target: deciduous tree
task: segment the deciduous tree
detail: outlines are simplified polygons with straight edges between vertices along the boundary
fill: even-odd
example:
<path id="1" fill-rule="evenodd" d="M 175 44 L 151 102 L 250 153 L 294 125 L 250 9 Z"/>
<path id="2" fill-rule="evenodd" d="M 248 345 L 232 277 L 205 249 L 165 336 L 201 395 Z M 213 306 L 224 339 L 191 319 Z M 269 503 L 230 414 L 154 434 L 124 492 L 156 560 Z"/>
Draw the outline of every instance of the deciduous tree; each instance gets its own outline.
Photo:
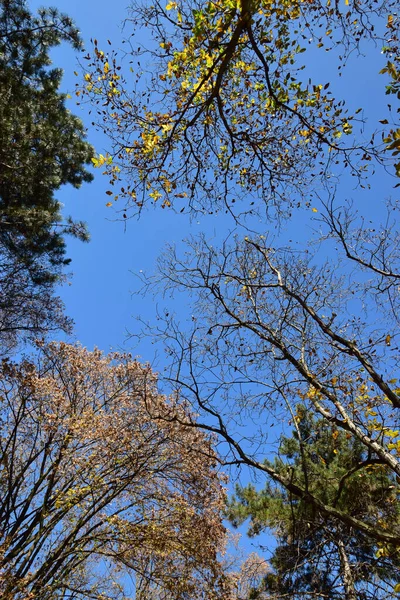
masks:
<path id="1" fill-rule="evenodd" d="M 305 408 L 350 440 L 348 446 L 362 448 L 362 455 L 383 467 L 397 494 L 400 471 L 399 410 L 398 287 L 400 282 L 398 204 L 389 200 L 381 222 L 369 224 L 345 198 L 335 199 L 335 185 L 347 171 L 365 188 L 374 169 L 393 166 L 393 153 L 398 153 L 400 134 L 390 115 L 372 115 L 371 134 L 379 119 L 385 130 L 365 137 L 363 110 L 348 113 L 343 99 L 330 94 L 330 81 L 315 80 L 303 61 L 308 52 L 331 51 L 339 71 L 343 69 L 350 55 L 361 50 L 376 52 L 377 45 L 384 55 L 381 72 L 389 77 L 388 98 L 398 97 L 398 18 L 390 2 L 255 2 L 227 0 L 215 3 L 173 2 L 134 6 L 128 20 L 135 28 L 145 27 L 154 37 L 145 49 L 131 37 L 129 41 L 133 85 L 128 87 L 116 55 L 96 47 L 89 61 L 83 90 L 99 108 L 99 124 L 111 136 L 110 153 L 94 160 L 109 173 L 112 186 L 108 195 L 124 199 L 123 209 L 140 210 L 148 201 L 185 210 L 213 212 L 223 206 L 241 225 L 240 213 L 254 210 L 269 217 L 265 224 L 247 219 L 247 230 L 216 244 L 203 236 L 189 241 L 183 254 L 173 248 L 163 254 L 155 280 L 144 283 L 157 292 L 190 294 L 193 300 L 187 324 L 168 307 L 148 333 L 164 342 L 170 362 L 164 379 L 202 413 L 203 419 L 185 424 L 214 432 L 225 441 L 227 465 L 247 465 L 326 520 L 369 539 L 372 549 L 378 544 L 389 554 L 400 547 L 400 531 L 397 521 L 389 528 L 383 522 L 334 503 L 334 497 L 322 497 L 304 478 L 293 479 L 291 469 L 279 469 L 270 454 L 279 452 L 279 429 L 295 418 L 295 408 L 300 398 Z M 317 230 L 311 241 L 297 240 L 295 230 L 289 243 L 280 241 L 278 222 L 306 205 Z"/>
<path id="2" fill-rule="evenodd" d="M 225 542 L 225 531 L 220 519 L 225 495 L 217 469 L 212 440 L 196 428 L 190 429 L 178 424 L 188 414 L 185 406 L 157 393 L 155 374 L 127 356 L 106 356 L 74 346 L 52 344 L 41 348 L 36 361 L 26 360 L 20 365 L 4 360 L 1 369 L 0 505 L 1 541 L 0 575 L 2 598 L 11 600 L 33 598 L 44 600 L 59 598 L 130 598 L 136 583 L 136 598 L 180 599 L 185 598 L 229 598 L 229 580 L 224 577 L 217 557 Z"/>
<path id="3" fill-rule="evenodd" d="M 183 322 L 168 307 L 149 334 L 164 341 L 170 360 L 166 376 L 169 383 L 208 416 L 202 425 L 222 436 L 232 452 L 226 461 L 232 464 L 245 464 L 259 471 L 330 519 L 335 519 L 383 544 L 400 545 L 400 529 L 395 526 L 388 528 L 378 522 L 372 525 L 367 515 L 358 515 L 317 494 L 304 482 L 292 480 L 291 470 L 277 470 L 272 462 L 265 462 L 262 457 L 278 451 L 279 436 L 274 433 L 281 424 L 295 419 L 295 407 L 301 397 L 306 408 L 360 444 L 369 458 L 385 466 L 394 478 L 393 483 L 398 490 L 397 479 L 400 475 L 398 412 L 400 404 L 397 378 L 399 357 L 395 331 L 397 315 L 397 243 L 390 244 L 395 231 L 378 232 L 376 243 L 370 238 L 369 255 L 352 246 L 357 259 L 351 273 L 351 288 L 346 282 L 346 266 L 337 261 L 337 254 L 320 267 L 310 252 L 295 253 L 290 249 L 274 250 L 264 236 L 227 242 L 223 247 L 211 245 L 204 239 L 193 241 L 186 255 L 181 259 L 173 249 L 162 257 L 154 284 L 157 291 L 160 285 L 170 293 L 189 292 L 194 296 L 190 326 Z M 354 295 L 363 299 L 366 317 L 353 314 Z M 382 250 L 385 258 L 392 257 L 385 265 L 392 275 L 383 274 L 379 257 Z"/>
<path id="4" fill-rule="evenodd" d="M 110 137 L 110 162 L 105 165 L 113 187 L 109 194 L 124 200 L 121 208 L 137 210 L 149 202 L 185 209 L 215 211 L 222 207 L 238 215 L 242 211 L 266 208 L 269 214 L 285 214 L 296 204 L 308 204 L 321 184 L 328 185 L 334 172 L 344 166 L 357 178 L 362 178 L 371 160 L 388 161 L 379 134 L 368 137 L 362 133 L 364 116 L 361 108 L 351 112 L 345 107 L 345 98 L 337 98 L 329 89 L 331 82 L 342 69 L 353 52 L 376 51 L 375 42 L 387 57 L 382 69 L 389 77 L 388 93 L 397 93 L 399 73 L 397 55 L 399 25 L 393 0 L 326 2 L 225 0 L 214 2 L 183 1 L 134 3 L 127 20 L 130 73 L 124 74 L 118 55 L 95 46 L 93 61 L 88 63 L 85 86 L 77 92 L 89 95 L 98 111 L 97 123 Z M 332 51 L 332 70 L 325 80 L 317 80 L 307 64 L 309 54 L 323 59 L 327 51 Z M 384 136 L 389 150 L 398 151 L 400 131 L 380 117 L 389 127 Z M 134 37 L 144 29 L 149 32 L 151 40 L 146 46 Z"/>

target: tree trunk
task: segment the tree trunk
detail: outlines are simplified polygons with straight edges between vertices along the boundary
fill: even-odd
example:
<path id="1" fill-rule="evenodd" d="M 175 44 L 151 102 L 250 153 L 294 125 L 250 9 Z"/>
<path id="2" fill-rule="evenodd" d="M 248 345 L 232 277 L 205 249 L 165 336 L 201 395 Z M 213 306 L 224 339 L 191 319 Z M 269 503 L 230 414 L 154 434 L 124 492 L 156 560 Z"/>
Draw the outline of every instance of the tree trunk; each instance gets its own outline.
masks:
<path id="1" fill-rule="evenodd" d="M 339 553 L 340 561 L 341 568 L 340 568 L 345 590 L 345 596 L 346 600 L 357 600 L 357 596 L 355 588 L 353 576 L 347 554 L 345 548 L 345 546 L 342 540 L 338 540 L 337 545 Z"/>

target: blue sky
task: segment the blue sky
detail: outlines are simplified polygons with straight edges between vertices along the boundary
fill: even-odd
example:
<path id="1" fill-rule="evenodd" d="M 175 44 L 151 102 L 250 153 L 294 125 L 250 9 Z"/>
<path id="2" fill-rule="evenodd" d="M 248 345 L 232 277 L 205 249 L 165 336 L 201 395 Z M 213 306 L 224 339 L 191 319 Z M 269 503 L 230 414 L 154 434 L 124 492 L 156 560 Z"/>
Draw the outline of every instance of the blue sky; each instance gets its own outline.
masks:
<path id="1" fill-rule="evenodd" d="M 137 298 L 132 299 L 131 294 L 139 285 L 133 274 L 151 268 L 167 241 L 178 241 L 182 236 L 182 231 L 188 227 L 187 218 L 163 211 L 153 212 L 140 221 L 133 220 L 126 224 L 114 221 L 115 215 L 105 206 L 108 199 L 106 195 L 107 180 L 99 170 L 93 170 L 95 180 L 79 189 L 65 188 L 58 192 L 58 197 L 65 206 L 65 213 L 88 222 L 91 238 L 89 245 L 69 239 L 68 255 L 72 260 L 71 267 L 72 275 L 60 291 L 68 312 L 76 322 L 76 338 L 84 345 L 91 348 L 95 345 L 106 351 L 122 347 L 126 338 L 126 328 L 134 329 L 133 317 L 143 312 L 148 313 L 148 301 L 144 302 Z M 100 47 L 106 46 L 106 39 L 111 38 L 117 44 L 121 37 L 120 25 L 125 13 L 123 3 L 114 3 L 111 12 L 110 3 L 87 0 L 83 2 L 59 0 L 51 4 L 73 17 L 80 29 L 88 49 L 91 45 L 90 38 L 98 38 Z M 77 54 L 64 45 L 52 51 L 54 65 L 64 69 L 63 89 L 71 94 L 70 109 L 83 119 L 89 129 L 88 138 L 98 152 L 105 152 L 107 141 L 90 126 L 90 119 L 86 107 L 76 107 L 73 92 L 77 79 L 73 72 L 77 70 Z M 32 10 L 44 4 L 36 1 L 28 3 Z"/>
<path id="2" fill-rule="evenodd" d="M 124 349 L 140 355 L 143 361 L 153 362 L 157 371 L 163 367 L 162 352 L 154 362 L 154 349 L 149 339 L 134 348 L 132 340 L 127 340 L 127 331 L 135 333 L 141 328 L 134 318 L 139 316 L 153 321 L 157 304 L 161 309 L 167 300 L 131 296 L 140 286 L 137 274 L 154 271 L 157 257 L 163 254 L 167 243 L 176 243 L 180 248 L 183 239 L 205 230 L 208 236 L 219 238 L 232 229 L 233 223 L 223 216 L 190 220 L 187 216 L 160 209 L 146 211 L 139 220 L 130 220 L 125 224 L 114 220 L 115 214 L 106 207 L 108 182 L 99 170 L 94 170 L 94 182 L 77 190 L 66 188 L 59 192 L 58 197 L 65 206 L 65 213 L 87 222 L 91 235 L 90 244 L 83 244 L 71 239 L 68 244 L 68 256 L 72 258 L 71 269 L 72 275 L 60 290 L 67 312 L 75 321 L 75 338 L 90 349 L 96 346 L 105 351 L 112 349 Z M 32 10 L 44 4 L 53 5 L 70 15 L 77 22 L 88 51 L 91 47 L 90 38 L 96 38 L 100 48 L 106 48 L 109 38 L 117 48 L 121 41 L 121 23 L 126 13 L 127 0 L 111 3 L 104 0 L 59 0 L 46 3 L 34 1 L 28 2 Z M 363 105 L 381 120 L 386 116 L 385 108 L 388 99 L 384 94 L 385 80 L 377 74 L 383 62 L 378 48 L 374 57 L 353 57 L 351 66 L 339 80 L 332 69 L 332 87 L 337 96 L 342 94 L 348 98 L 351 110 Z M 72 94 L 70 110 L 81 117 L 88 128 L 88 137 L 98 153 L 107 152 L 107 140 L 92 127 L 88 107 L 76 107 L 73 94 L 76 81 L 77 56 L 71 49 L 64 45 L 52 52 L 54 65 L 64 69 L 63 90 Z M 372 190 L 355 190 L 352 178 L 343 178 L 338 192 L 340 198 L 352 198 L 370 218 L 378 219 L 382 213 L 382 200 L 391 193 L 391 183 L 377 175 L 372 181 Z M 318 226 L 318 222 L 309 210 L 299 213 L 283 234 L 282 240 L 307 239 Z M 323 52 L 304 54 L 309 62 L 307 68 L 325 83 L 334 58 Z M 188 305 L 183 298 L 173 305 L 175 312 L 187 313 Z M 270 226 L 258 223 L 260 231 Z"/>
<path id="3" fill-rule="evenodd" d="M 60 290 L 69 314 L 74 318 L 76 325 L 76 338 L 89 349 L 95 345 L 106 351 L 122 347 L 130 349 L 132 342 L 126 343 L 126 330 L 135 332 L 138 328 L 134 318 L 139 315 L 146 319 L 154 314 L 154 301 L 130 294 L 138 289 L 139 283 L 134 274 L 152 271 L 157 257 L 162 253 L 167 243 L 181 244 L 182 239 L 205 229 L 210 237 L 221 237 L 223 228 L 228 232 L 234 225 L 226 218 L 196 219 L 191 222 L 187 217 L 167 210 L 151 210 L 143 215 L 141 219 L 128 221 L 125 227 L 106 206 L 107 178 L 94 169 L 95 181 L 77 190 L 66 188 L 60 190 L 58 197 L 65 205 L 65 213 L 88 222 L 91 238 L 89 245 L 69 240 L 68 254 L 72 259 L 71 269 L 73 276 L 68 278 L 69 283 Z M 107 48 L 107 39 L 111 39 L 115 48 L 121 44 L 121 24 L 126 14 L 126 0 L 110 3 L 103 0 L 58 0 L 49 3 L 70 15 L 77 23 L 88 51 L 91 47 L 90 38 L 97 38 L 100 48 Z M 380 105 L 379 119 L 384 117 L 383 110 L 385 103 L 383 76 L 378 76 L 381 58 L 377 50 L 375 59 L 359 57 L 341 79 L 335 78 L 331 85 L 337 94 L 345 93 L 353 110 L 363 103 L 368 108 Z M 73 73 L 77 68 L 77 55 L 64 44 L 52 52 L 54 64 L 64 69 L 63 88 L 72 94 L 77 80 Z M 340 187 L 340 195 L 361 200 L 364 208 L 373 215 L 379 215 L 378 200 L 374 189 L 370 192 L 353 190 L 353 180 Z M 89 140 L 99 153 L 107 151 L 107 140 L 92 128 L 88 107 L 76 107 L 74 97 L 69 101 L 71 110 L 82 118 L 88 129 Z M 319 52 L 314 55 L 306 53 L 308 67 L 322 82 L 327 80 L 327 71 L 333 60 L 330 54 Z M 300 222 L 303 235 L 307 237 L 317 225 L 309 214 L 297 214 L 295 222 L 289 225 L 284 238 L 291 239 L 295 233 L 298 238 Z M 137 348 L 144 360 L 152 360 L 153 349 L 148 343 Z M 34 0 L 28 3 L 33 10 L 45 3 Z M 382 182 L 377 178 L 375 187 L 381 192 Z"/>

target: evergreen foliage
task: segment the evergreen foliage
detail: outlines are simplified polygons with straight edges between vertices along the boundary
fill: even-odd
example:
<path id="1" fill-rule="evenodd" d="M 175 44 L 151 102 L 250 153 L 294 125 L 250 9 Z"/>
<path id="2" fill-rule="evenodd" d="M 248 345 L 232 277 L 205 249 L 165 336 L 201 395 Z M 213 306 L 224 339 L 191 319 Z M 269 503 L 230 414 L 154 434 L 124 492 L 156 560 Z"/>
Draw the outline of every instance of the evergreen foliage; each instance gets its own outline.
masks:
<path id="1" fill-rule="evenodd" d="M 369 600 L 393 597 L 393 589 L 400 576 L 400 561 L 396 549 L 383 548 L 362 533 L 333 518 L 328 518 L 319 512 L 304 498 L 296 497 L 270 483 L 263 490 L 257 491 L 253 485 L 237 487 L 236 494 L 229 502 L 227 512 L 232 523 L 237 527 L 250 517 L 249 536 L 258 536 L 271 529 L 279 540 L 270 562 L 273 568 L 265 578 L 262 588 L 255 592 L 255 598 L 267 592 L 273 597 L 283 597 L 296 599 L 313 597 L 336 599 L 340 598 Z M 270 466 L 283 475 L 290 473 L 291 480 L 313 494 L 322 502 L 338 508 L 357 518 L 390 530 L 398 528 L 400 516 L 394 477 L 380 461 L 372 458 L 358 440 L 333 426 L 329 426 L 299 405 L 296 416 L 296 429 L 291 437 L 282 437 L 279 455 Z"/>
<path id="2" fill-rule="evenodd" d="M 59 92 L 62 70 L 49 67 L 51 63 L 49 55 L 51 48 L 65 41 L 78 50 L 81 46 L 79 33 L 71 19 L 54 9 L 41 9 L 36 17 L 29 13 L 23 0 L 1 0 L 0 6 L 0 117 L 2 125 L 0 135 L 0 244 L 13 254 L 19 263 L 25 265 L 33 282 L 38 284 L 56 279 L 66 263 L 64 234 L 68 233 L 84 240 L 89 239 L 84 223 L 74 222 L 70 217 L 64 222 L 61 212 L 61 206 L 54 194 L 64 183 L 77 187 L 93 178 L 85 168 L 93 154 L 91 146 L 86 142 L 83 124 L 65 106 L 66 95 Z"/>

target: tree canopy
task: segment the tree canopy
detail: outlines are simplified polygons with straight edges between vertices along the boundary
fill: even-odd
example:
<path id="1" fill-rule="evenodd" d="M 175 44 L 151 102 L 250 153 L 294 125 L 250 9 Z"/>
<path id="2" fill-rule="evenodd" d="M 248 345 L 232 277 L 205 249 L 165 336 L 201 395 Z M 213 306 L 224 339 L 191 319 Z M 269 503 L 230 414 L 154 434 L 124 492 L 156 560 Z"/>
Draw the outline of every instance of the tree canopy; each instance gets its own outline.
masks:
<path id="1" fill-rule="evenodd" d="M 400 135 L 394 120 L 396 110 L 389 104 L 389 118 L 368 117 L 361 108 L 350 113 L 343 99 L 330 92 L 330 81 L 319 81 L 307 68 L 306 57 L 330 50 L 334 66 L 340 73 L 355 52 L 381 50 L 388 97 L 398 96 L 398 20 L 393 2 L 349 2 L 341 4 L 310 2 L 203 3 L 185 2 L 134 4 L 126 23 L 134 30 L 129 40 L 130 75 L 125 74 L 116 53 L 102 51 L 95 40 L 93 56 L 88 56 L 84 87 L 76 92 L 91 99 L 98 111 L 98 123 L 110 136 L 110 154 L 94 158 L 94 165 L 104 167 L 112 186 L 107 193 L 123 203 L 124 218 L 150 201 L 184 210 L 213 212 L 222 207 L 234 216 L 237 230 L 224 241 L 213 243 L 205 235 L 189 240 L 183 253 L 173 247 L 163 253 L 154 279 L 145 280 L 146 289 L 169 294 L 188 293 L 193 297 L 188 325 L 168 307 L 146 334 L 163 341 L 170 360 L 164 380 L 205 415 L 197 424 L 220 435 L 227 443 L 226 464 L 249 465 L 322 516 L 371 539 L 371 546 L 400 547 L 400 531 L 397 523 L 391 527 L 324 496 L 302 479 L 293 480 L 290 469 L 282 471 L 273 461 L 264 461 L 263 450 L 279 452 L 279 436 L 271 436 L 270 427 L 295 418 L 295 407 L 301 399 L 306 409 L 361 447 L 368 459 L 384 465 L 397 493 L 400 474 L 398 412 L 400 405 L 398 381 L 399 356 L 397 343 L 399 263 L 398 203 L 388 200 L 381 223 L 369 225 L 349 200 L 336 198 L 336 184 L 349 172 L 359 188 L 367 188 L 375 172 L 393 174 Z M 305 206 L 317 231 L 311 241 L 279 242 L 279 224 Z M 135 32 L 144 26 L 153 36 L 147 45 L 136 43 Z M 242 212 L 266 213 L 261 222 L 241 219 Z"/>
<path id="2" fill-rule="evenodd" d="M 327 518 L 308 502 L 272 484 L 268 484 L 265 489 L 258 492 L 252 484 L 244 488 L 237 485 L 236 496 L 229 502 L 227 514 L 230 520 L 237 526 L 250 518 L 249 533 L 252 537 L 260 536 L 269 529 L 275 533 L 278 543 L 269 562 L 273 568 L 264 578 L 264 584 L 258 588 L 266 597 L 299 599 L 313 597 L 328 598 L 365 599 L 392 598 L 394 589 L 400 577 L 398 552 L 395 547 L 385 550 L 362 533 L 334 518 Z M 400 526 L 395 477 L 384 464 L 368 455 L 363 445 L 349 434 L 327 425 L 322 419 L 316 419 L 299 403 L 296 412 L 293 437 L 282 437 L 278 456 L 274 462 L 274 468 L 281 473 L 290 472 L 292 481 L 307 487 L 323 501 L 338 507 L 358 518 L 366 518 L 372 524 L 394 530 Z M 260 545 L 266 545 L 260 537 Z"/>
<path id="3" fill-rule="evenodd" d="M 348 600 L 383 600 L 399 592 L 400 392 L 398 335 L 400 266 L 397 200 L 382 199 L 381 217 L 371 221 L 341 192 L 340 183 L 351 179 L 359 191 L 399 173 L 400 135 L 392 102 L 399 98 L 399 21 L 394 0 L 249 0 L 206 2 L 187 0 L 132 5 L 127 19 L 124 57 L 94 40 L 93 54 L 87 53 L 83 83 L 77 85 L 76 97 L 93 103 L 96 123 L 111 139 L 108 152 L 94 156 L 81 124 L 65 107 L 65 96 L 59 92 L 61 71 L 49 68 L 48 49 L 64 40 L 80 47 L 79 34 L 69 18 L 49 8 L 32 17 L 21 0 L 2 1 L 0 20 L 0 81 L 5 92 L 0 104 L 2 120 L 0 250 L 3 254 L 5 299 L 22 297 L 23 312 L 0 306 L 0 333 L 8 345 L 13 345 L 13 327 L 40 331 L 62 322 L 60 307 L 51 304 L 53 287 L 66 262 L 64 234 L 87 237 L 83 224 L 63 220 L 54 194 L 62 184 L 79 185 L 90 178 L 84 166 L 90 162 L 109 176 L 108 205 L 119 207 L 124 219 L 150 204 L 192 213 L 226 211 L 235 230 L 211 240 L 204 234 L 188 240 L 185 249 L 165 248 L 154 278 L 143 277 L 146 290 L 173 299 L 179 293 L 192 296 L 187 322 L 168 305 L 144 334 L 164 345 L 168 363 L 159 379 L 128 356 L 106 356 L 64 344 L 39 345 L 36 359 L 2 363 L 1 472 L 2 503 L 1 590 L 5 598 L 108 597 L 126 599 L 125 574 L 131 575 L 137 600 L 344 597 Z M 227 539 L 221 515 L 225 497 L 217 462 L 232 469 L 248 467 L 262 479 L 262 490 L 238 487 L 226 511 L 236 525 L 250 516 L 252 535 L 273 529 L 278 542 L 269 571 L 263 560 L 252 556 L 238 575 L 227 573 L 220 554 Z M 380 71 L 389 103 L 370 116 L 362 107 L 347 108 L 346 89 L 338 90 L 331 72 L 341 74 L 354 55 L 382 52 Z M 300 224 L 315 229 L 307 240 L 292 227 L 290 241 L 282 233 L 290 218 L 300 216 Z M 315 57 L 330 56 L 323 79 L 315 73 Z M 138 37 L 143 29 L 151 33 L 145 46 Z M 30 290 L 46 290 L 28 301 Z"/>
<path id="4" fill-rule="evenodd" d="M 54 46 L 66 41 L 78 50 L 83 46 L 78 31 L 69 17 L 54 9 L 41 9 L 35 17 L 30 13 L 24 0 L 1 0 L 0 5 L 0 116 L 1 122 L 0 147 L 0 325 L 1 355 L 8 354 L 18 343 L 22 337 L 41 336 L 58 329 L 71 332 L 71 320 L 65 317 L 61 300 L 54 295 L 54 283 L 62 281 L 63 269 L 70 261 L 66 256 L 65 236 L 69 234 L 83 240 L 89 239 L 85 224 L 62 215 L 62 206 L 54 194 L 62 185 L 70 184 L 77 188 L 85 181 L 89 181 L 93 178 L 86 168 L 94 151 L 87 142 L 83 123 L 66 108 L 66 95 L 59 90 L 63 70 L 51 67 L 50 52 Z"/>
<path id="5" fill-rule="evenodd" d="M 61 213 L 61 206 L 54 194 L 62 185 L 69 184 L 79 188 L 82 182 L 91 180 L 92 176 L 85 168 L 93 154 L 93 149 L 85 140 L 85 132 L 82 122 L 65 107 L 66 95 L 59 91 L 62 74 L 61 69 L 51 67 L 50 50 L 62 42 L 70 43 L 78 50 L 82 45 L 78 31 L 70 18 L 54 9 L 41 9 L 35 17 L 27 10 L 25 0 L 2 0 L 0 4 L 0 84 L 2 92 L 0 100 L 0 116 L 2 124 L 0 136 L 0 167 L 1 171 L 0 198 L 1 219 L 0 226 L 1 243 L 27 271 L 34 282 L 53 280 L 59 275 L 61 267 L 66 264 L 64 235 L 68 233 L 87 240 L 87 232 L 84 225 L 69 218 L 65 221 Z"/>
<path id="6" fill-rule="evenodd" d="M 390 0 L 372 1 L 315 2 L 258 0 L 203 2 L 184 0 L 180 2 L 133 3 L 127 23 L 130 28 L 129 44 L 130 74 L 123 74 L 118 53 L 106 52 L 96 46 L 85 76 L 86 84 L 78 93 L 88 94 L 99 113 L 98 125 L 110 136 L 111 148 L 109 162 L 100 157 L 99 166 L 104 164 L 114 188 L 121 181 L 113 196 L 124 199 L 121 208 L 137 210 L 149 202 L 186 209 L 213 212 L 223 207 L 235 214 L 264 206 L 270 214 L 285 213 L 299 202 L 308 206 L 321 184 L 328 185 L 333 172 L 345 167 L 361 182 L 372 160 L 388 165 L 390 152 L 398 150 L 400 131 L 394 128 L 386 130 L 383 140 L 375 130 L 379 123 L 373 124 L 373 136 L 362 132 L 365 117 L 361 106 L 352 112 L 346 108 L 345 100 L 330 92 L 331 79 L 344 68 L 351 53 L 364 51 L 366 43 L 377 44 L 388 59 L 381 70 L 389 76 L 388 93 L 398 93 L 398 21 L 395 16 L 396 4 Z M 330 79 L 320 81 L 307 66 L 307 55 L 324 57 L 329 50 L 332 54 Z M 142 30 L 149 32 L 150 41 L 143 45 L 135 37 Z"/>
<path id="7" fill-rule="evenodd" d="M 315 265 L 312 254 L 272 249 L 266 237 L 246 237 L 245 241 L 234 240 L 221 247 L 209 244 L 206 239 L 194 240 L 183 259 L 173 249 L 160 259 L 158 274 L 153 282 L 157 291 L 161 285 L 172 294 L 188 290 L 194 295 L 193 317 L 189 326 L 184 327 L 169 307 L 148 334 L 164 341 L 171 361 L 166 374 L 167 381 L 204 412 L 212 423 L 204 422 L 204 426 L 219 433 L 228 443 L 233 453 L 227 463 L 245 464 L 262 472 L 296 496 L 303 498 L 326 516 L 337 518 L 377 540 L 398 545 L 400 541 L 400 529 L 370 524 L 368 518 L 360 518 L 332 503 L 329 498 L 322 499 L 303 483 L 293 481 L 290 471 L 282 472 L 260 458 L 261 448 L 277 451 L 278 440 L 271 427 L 295 418 L 295 406 L 301 398 L 307 409 L 361 443 L 370 457 L 383 462 L 394 476 L 400 476 L 398 438 L 399 389 L 396 376 L 399 358 L 397 344 L 393 340 L 397 315 L 397 301 L 389 304 L 397 276 L 382 278 L 386 286 L 379 286 L 382 275 L 369 268 L 370 280 L 365 281 L 365 266 L 356 262 L 360 270 L 353 269 L 350 287 L 334 258 L 321 266 Z M 351 309 L 355 291 L 364 298 L 366 317 L 354 316 Z M 393 247 L 393 261 L 398 250 Z"/>
<path id="8" fill-rule="evenodd" d="M 189 429 L 179 424 L 188 409 L 172 399 L 161 396 L 156 390 L 156 378 L 149 368 L 121 355 L 104 356 L 97 350 L 90 352 L 77 346 L 53 344 L 41 348 L 36 361 L 26 360 L 21 365 L 4 360 L 1 367 L 0 442 L 0 550 L 0 587 L 3 599 L 108 598 L 128 598 L 133 591 L 126 574 L 134 575 L 136 599 L 229 598 L 229 582 L 225 581 L 217 555 L 224 547 L 226 534 L 220 517 L 225 495 L 216 467 L 216 457 L 210 438 L 195 428 Z"/>

